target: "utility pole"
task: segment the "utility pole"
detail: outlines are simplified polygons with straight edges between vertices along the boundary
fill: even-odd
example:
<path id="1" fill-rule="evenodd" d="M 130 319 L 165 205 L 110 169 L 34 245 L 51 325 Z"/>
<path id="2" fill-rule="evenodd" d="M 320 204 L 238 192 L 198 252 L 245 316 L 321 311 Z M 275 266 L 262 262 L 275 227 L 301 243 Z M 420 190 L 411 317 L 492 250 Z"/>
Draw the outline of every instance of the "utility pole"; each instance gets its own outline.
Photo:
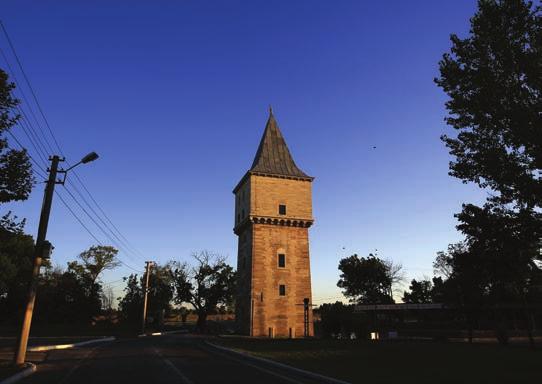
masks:
<path id="1" fill-rule="evenodd" d="M 314 306 L 316 305 L 310 304 L 310 299 L 308 298 L 304 298 L 303 300 L 303 304 L 295 304 L 297 305 L 301 305 L 303 306 L 304 314 L 303 319 L 304 317 L 304 337 L 310 337 L 310 328 L 309 313 L 310 307 Z"/>
<path id="2" fill-rule="evenodd" d="M 33 269 L 29 286 L 28 295 L 21 332 L 19 338 L 14 363 L 19 366 L 25 363 L 26 352 L 31 324 L 36 295 L 38 278 L 44 254 L 44 246 L 46 243 L 46 236 L 55 185 L 57 184 L 56 176 L 57 177 L 59 161 L 65 161 L 56 155 L 51 158 L 51 165 L 49 169 L 49 177 L 45 189 L 44 198 L 42 206 L 38 230 L 34 252 Z"/>
<path id="3" fill-rule="evenodd" d="M 68 171 L 81 164 L 85 164 L 94 161 L 99 157 L 94 151 L 85 156 L 77 163 L 65 170 L 58 170 L 59 162 L 66 160 L 56 155 L 50 157 L 51 164 L 49 170 L 49 176 L 46 184 L 40 217 L 37 236 L 34 251 L 32 274 L 28 290 L 28 295 L 21 331 L 17 343 L 16 352 L 14 360 L 15 365 L 19 366 L 24 365 L 33 312 L 36 296 L 38 279 L 43 258 L 49 258 L 52 250 L 52 246 L 46 239 L 48 225 L 51 209 L 54 190 L 56 184 L 64 184 Z M 57 180 L 58 172 L 64 175 L 63 180 Z"/>
<path id="4" fill-rule="evenodd" d="M 145 332 L 146 320 L 147 312 L 148 292 L 149 278 L 151 265 L 155 264 L 151 261 L 146 261 L 146 273 L 144 289 L 144 301 L 143 305 L 142 326 L 142 334 L 146 333 Z"/>
<path id="5" fill-rule="evenodd" d="M 309 337 L 309 298 L 304 298 L 303 302 L 304 312 L 304 337 Z"/>

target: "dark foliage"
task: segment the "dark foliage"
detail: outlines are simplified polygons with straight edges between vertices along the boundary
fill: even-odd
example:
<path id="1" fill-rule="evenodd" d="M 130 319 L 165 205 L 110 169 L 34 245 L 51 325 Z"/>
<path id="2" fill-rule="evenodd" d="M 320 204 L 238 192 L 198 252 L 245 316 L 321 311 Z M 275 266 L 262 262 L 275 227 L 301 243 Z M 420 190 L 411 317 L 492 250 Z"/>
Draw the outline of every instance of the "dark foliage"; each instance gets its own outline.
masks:
<path id="1" fill-rule="evenodd" d="M 19 102 L 11 95 L 15 85 L 8 80 L 8 76 L 4 71 L 0 69 L 0 204 L 12 201 L 26 200 L 30 194 L 34 181 L 32 174 L 32 169 L 29 156 L 25 150 L 17 150 L 8 148 L 8 142 L 4 135 L 17 121 L 19 116 L 13 111 Z"/>
<path id="2" fill-rule="evenodd" d="M 176 289 L 175 301 L 177 304 L 188 303 L 194 307 L 198 315 L 197 327 L 200 332 L 206 332 L 206 321 L 207 315 L 217 310 L 217 306 L 221 306 L 231 307 L 235 291 L 236 275 L 232 267 L 225 263 L 225 259 L 220 256 L 212 254 L 206 251 L 203 251 L 198 254 L 193 254 L 196 264 L 195 266 L 191 266 L 186 263 L 177 265 L 174 272 L 174 281 Z"/>
<path id="3" fill-rule="evenodd" d="M 324 304 L 314 311 L 319 312 L 321 320 L 319 324 L 320 332 L 323 337 L 343 337 L 348 338 L 351 333 L 355 333 L 357 338 L 366 338 L 369 332 L 368 330 L 369 322 L 365 314 L 354 312 L 354 305 L 346 305 L 340 302 L 338 302 L 331 304 Z"/>
<path id="4" fill-rule="evenodd" d="M 344 295 L 349 298 L 351 302 L 363 304 L 383 304 L 394 303 L 391 294 L 391 289 L 393 280 L 389 266 L 386 262 L 371 254 L 367 257 L 360 257 L 356 254 L 340 260 L 338 267 L 341 273 L 337 286 L 343 289 Z"/>
<path id="5" fill-rule="evenodd" d="M 494 202 L 505 203 L 515 203 L 521 206 L 542 207 L 542 180 L 539 176 L 542 169 L 542 61 L 542 8 L 533 6 L 532 2 L 520 0 L 478 1 L 478 11 L 471 20 L 470 35 L 464 39 L 451 35 L 452 47 L 450 53 L 445 54 L 440 63 L 440 77 L 434 81 L 450 96 L 446 106 L 450 114 L 446 121 L 458 131 L 457 137 L 442 136 L 455 159 L 450 165 L 450 174 L 466 182 L 470 181 L 498 192 L 493 198 Z"/>
<path id="6" fill-rule="evenodd" d="M 472 19 L 469 36 L 464 39 L 451 35 L 452 47 L 440 62 L 440 77 L 434 80 L 449 96 L 446 106 L 449 114 L 446 120 L 458 133 L 454 138 L 443 134 L 442 138 L 454 158 L 450 165 L 450 174 L 466 182 L 472 182 L 493 192 L 483 207 L 465 204 L 461 213 L 456 216 L 460 223 L 457 228 L 466 235 L 465 248 L 452 250 L 448 258 L 437 259 L 436 267 L 448 280 L 444 282 L 444 296 L 464 307 L 468 317 L 475 306 L 487 305 L 497 308 L 507 303 L 523 303 L 527 311 L 529 301 L 536 295 L 535 281 L 539 281 L 541 272 L 535 261 L 540 258 L 542 190 L 542 8 L 530 1 L 509 0 L 505 1 L 478 1 L 478 10 Z M 504 318 L 496 308 L 495 323 L 501 335 L 506 327 Z M 456 291 L 455 301 L 450 293 Z M 507 341 L 504 335 L 500 341 Z"/>
<path id="7" fill-rule="evenodd" d="M 162 266 L 155 264 L 151 269 L 149 277 L 148 304 L 147 315 L 148 313 L 148 320 L 152 320 L 157 326 L 160 326 L 164 315 L 168 313 L 171 309 L 171 301 L 173 300 L 175 289 L 173 278 L 173 273 L 171 264 L 167 264 Z M 132 324 L 140 322 L 142 318 L 143 298 L 143 289 L 145 278 L 145 274 L 139 278 L 137 274 L 133 274 L 126 278 L 127 284 L 124 290 L 125 294 L 122 298 L 119 298 L 119 309 L 125 321 Z"/>

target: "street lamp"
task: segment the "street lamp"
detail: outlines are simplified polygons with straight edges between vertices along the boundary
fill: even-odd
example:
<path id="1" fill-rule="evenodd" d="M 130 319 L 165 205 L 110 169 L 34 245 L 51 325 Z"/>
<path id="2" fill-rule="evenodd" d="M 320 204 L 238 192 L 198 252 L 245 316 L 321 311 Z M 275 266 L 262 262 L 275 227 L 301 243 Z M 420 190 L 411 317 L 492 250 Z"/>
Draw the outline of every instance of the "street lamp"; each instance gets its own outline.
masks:
<path id="1" fill-rule="evenodd" d="M 64 177 L 61 183 L 63 185 L 65 182 L 67 175 L 68 172 L 76 167 L 81 164 L 86 164 L 95 160 L 99 158 L 99 155 L 95 152 L 90 152 L 90 153 L 83 157 L 80 161 L 66 169 L 67 170 L 58 170 L 58 173 L 63 173 Z"/>
<path id="2" fill-rule="evenodd" d="M 46 184 L 43 203 L 40 216 L 38 231 L 34 252 L 33 268 L 28 292 L 28 296 L 22 325 L 15 356 L 14 363 L 19 366 L 24 364 L 25 360 L 28 341 L 37 289 L 37 282 L 43 257 L 50 254 L 52 247 L 46 239 L 46 235 L 52 203 L 55 185 L 65 183 L 67 172 L 74 168 L 80 164 L 85 164 L 95 160 L 99 157 L 95 152 L 91 152 L 82 158 L 79 162 L 65 170 L 59 170 L 58 167 L 60 161 L 66 160 L 55 155 L 50 158 L 51 164 L 49 170 L 49 176 Z M 57 180 L 57 173 L 64 173 L 64 180 Z M 44 249 L 49 250 L 44 253 Z"/>

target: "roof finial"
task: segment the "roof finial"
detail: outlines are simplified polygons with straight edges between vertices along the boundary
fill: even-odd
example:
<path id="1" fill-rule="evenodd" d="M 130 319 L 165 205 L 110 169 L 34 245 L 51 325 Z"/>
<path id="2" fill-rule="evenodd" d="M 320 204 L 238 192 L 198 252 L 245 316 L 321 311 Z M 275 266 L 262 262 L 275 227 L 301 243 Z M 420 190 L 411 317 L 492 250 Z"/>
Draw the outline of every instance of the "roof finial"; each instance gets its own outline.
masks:
<path id="1" fill-rule="evenodd" d="M 270 116 L 273 115 L 273 112 L 271 104 L 269 106 L 269 114 Z"/>

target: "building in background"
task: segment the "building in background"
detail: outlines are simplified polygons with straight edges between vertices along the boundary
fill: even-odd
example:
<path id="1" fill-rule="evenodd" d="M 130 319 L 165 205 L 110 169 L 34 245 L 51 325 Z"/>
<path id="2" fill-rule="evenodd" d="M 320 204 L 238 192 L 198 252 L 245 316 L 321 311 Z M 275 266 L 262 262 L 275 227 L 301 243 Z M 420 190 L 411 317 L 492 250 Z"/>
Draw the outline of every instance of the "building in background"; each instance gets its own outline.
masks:
<path id="1" fill-rule="evenodd" d="M 252 166 L 233 190 L 235 197 L 235 221 L 234 232 L 238 237 L 238 292 L 236 300 L 236 319 L 239 332 L 250 336 L 283 337 L 313 336 L 311 285 L 308 229 L 314 221 L 312 214 L 312 178 L 297 168 L 271 110 L 269 117 Z"/>

